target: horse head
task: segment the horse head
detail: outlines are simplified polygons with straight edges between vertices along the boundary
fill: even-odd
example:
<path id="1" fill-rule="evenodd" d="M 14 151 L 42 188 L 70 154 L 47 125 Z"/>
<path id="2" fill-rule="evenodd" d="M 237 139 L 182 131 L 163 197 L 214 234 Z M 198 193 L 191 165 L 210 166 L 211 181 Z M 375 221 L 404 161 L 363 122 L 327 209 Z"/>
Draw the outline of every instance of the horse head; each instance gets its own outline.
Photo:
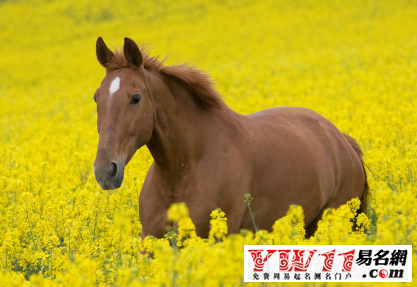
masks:
<path id="1" fill-rule="evenodd" d="M 151 139 L 154 122 L 154 102 L 146 78 L 146 71 L 143 64 L 143 56 L 137 44 L 129 38 L 124 38 L 123 54 L 119 53 L 114 54 L 106 45 L 100 36 L 96 44 L 96 55 L 100 64 L 106 68 L 106 74 L 100 86 L 95 92 L 94 99 L 97 104 L 97 127 L 99 135 L 99 141 L 94 166 L 95 177 L 102 189 L 112 189 L 119 188 L 123 181 L 125 165 L 130 161 L 137 149 L 146 144 Z"/>

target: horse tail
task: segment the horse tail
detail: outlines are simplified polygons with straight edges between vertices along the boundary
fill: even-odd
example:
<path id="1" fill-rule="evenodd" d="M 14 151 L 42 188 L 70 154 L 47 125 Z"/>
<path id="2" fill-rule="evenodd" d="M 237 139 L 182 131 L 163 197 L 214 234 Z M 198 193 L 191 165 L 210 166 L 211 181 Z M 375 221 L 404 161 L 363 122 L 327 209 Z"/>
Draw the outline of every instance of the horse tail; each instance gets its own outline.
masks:
<path id="1" fill-rule="evenodd" d="M 365 179 L 363 190 L 362 194 L 360 199 L 361 203 L 358 214 L 359 213 L 364 212 L 362 213 L 367 214 L 367 207 L 368 199 L 369 187 L 367 179 L 367 174 L 365 168 L 365 166 L 363 160 L 363 153 L 359 145 L 354 138 L 346 134 L 343 134 L 356 153 L 359 158 L 362 165 Z"/>

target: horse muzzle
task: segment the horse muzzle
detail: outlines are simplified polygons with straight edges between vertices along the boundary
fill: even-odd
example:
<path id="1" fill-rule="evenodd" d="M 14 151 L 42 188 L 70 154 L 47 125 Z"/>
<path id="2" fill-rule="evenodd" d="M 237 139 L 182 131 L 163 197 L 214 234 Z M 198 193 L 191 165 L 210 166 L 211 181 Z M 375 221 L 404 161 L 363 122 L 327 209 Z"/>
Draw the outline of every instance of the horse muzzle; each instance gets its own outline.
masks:
<path id="1" fill-rule="evenodd" d="M 94 169 L 95 177 L 97 181 L 103 190 L 116 189 L 120 187 L 123 181 L 124 175 L 124 164 L 120 164 L 114 161 L 109 164 L 100 165 L 94 164 Z"/>

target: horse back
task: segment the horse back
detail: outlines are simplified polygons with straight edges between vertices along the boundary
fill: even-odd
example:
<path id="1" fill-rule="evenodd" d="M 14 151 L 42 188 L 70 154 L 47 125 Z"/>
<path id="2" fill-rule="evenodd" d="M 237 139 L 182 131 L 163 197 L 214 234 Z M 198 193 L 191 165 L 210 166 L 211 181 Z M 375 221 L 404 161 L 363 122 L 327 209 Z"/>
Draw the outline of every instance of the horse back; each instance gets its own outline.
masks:
<path id="1" fill-rule="evenodd" d="M 253 186 L 252 198 L 260 197 L 259 205 L 253 207 L 261 209 L 259 217 L 264 216 L 264 220 L 270 224 L 271 220 L 284 216 L 290 204 L 298 204 L 304 208 L 306 225 L 312 222 L 324 208 L 336 207 L 356 196 L 360 197 L 363 187 L 363 169 L 361 161 L 354 149 L 344 135 L 329 121 L 314 111 L 304 108 L 280 107 L 261 111 L 247 116 L 249 129 L 252 131 L 251 158 L 254 167 L 253 174 L 258 184 Z M 270 225 L 264 227 L 270 230 Z"/>

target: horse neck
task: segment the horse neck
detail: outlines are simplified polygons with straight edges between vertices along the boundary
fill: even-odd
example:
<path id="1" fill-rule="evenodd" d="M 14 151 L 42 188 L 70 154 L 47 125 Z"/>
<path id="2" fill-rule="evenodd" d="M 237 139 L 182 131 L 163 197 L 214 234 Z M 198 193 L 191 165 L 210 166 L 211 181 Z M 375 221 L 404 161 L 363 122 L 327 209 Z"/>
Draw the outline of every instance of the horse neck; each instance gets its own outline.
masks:
<path id="1" fill-rule="evenodd" d="M 186 89 L 182 87 L 177 83 L 168 83 L 166 79 L 161 75 L 153 74 L 149 80 L 150 89 L 154 99 L 155 111 L 155 117 L 153 133 L 151 139 L 148 143 L 147 146 L 153 157 L 155 162 L 165 178 L 169 180 L 171 185 L 175 185 L 175 181 L 180 180 L 188 168 L 202 156 L 207 148 L 208 139 L 212 138 L 219 133 L 213 125 L 213 117 L 218 122 L 223 119 L 226 123 L 228 118 L 233 112 L 225 105 L 220 109 L 215 109 L 205 108 L 198 105 Z"/>

